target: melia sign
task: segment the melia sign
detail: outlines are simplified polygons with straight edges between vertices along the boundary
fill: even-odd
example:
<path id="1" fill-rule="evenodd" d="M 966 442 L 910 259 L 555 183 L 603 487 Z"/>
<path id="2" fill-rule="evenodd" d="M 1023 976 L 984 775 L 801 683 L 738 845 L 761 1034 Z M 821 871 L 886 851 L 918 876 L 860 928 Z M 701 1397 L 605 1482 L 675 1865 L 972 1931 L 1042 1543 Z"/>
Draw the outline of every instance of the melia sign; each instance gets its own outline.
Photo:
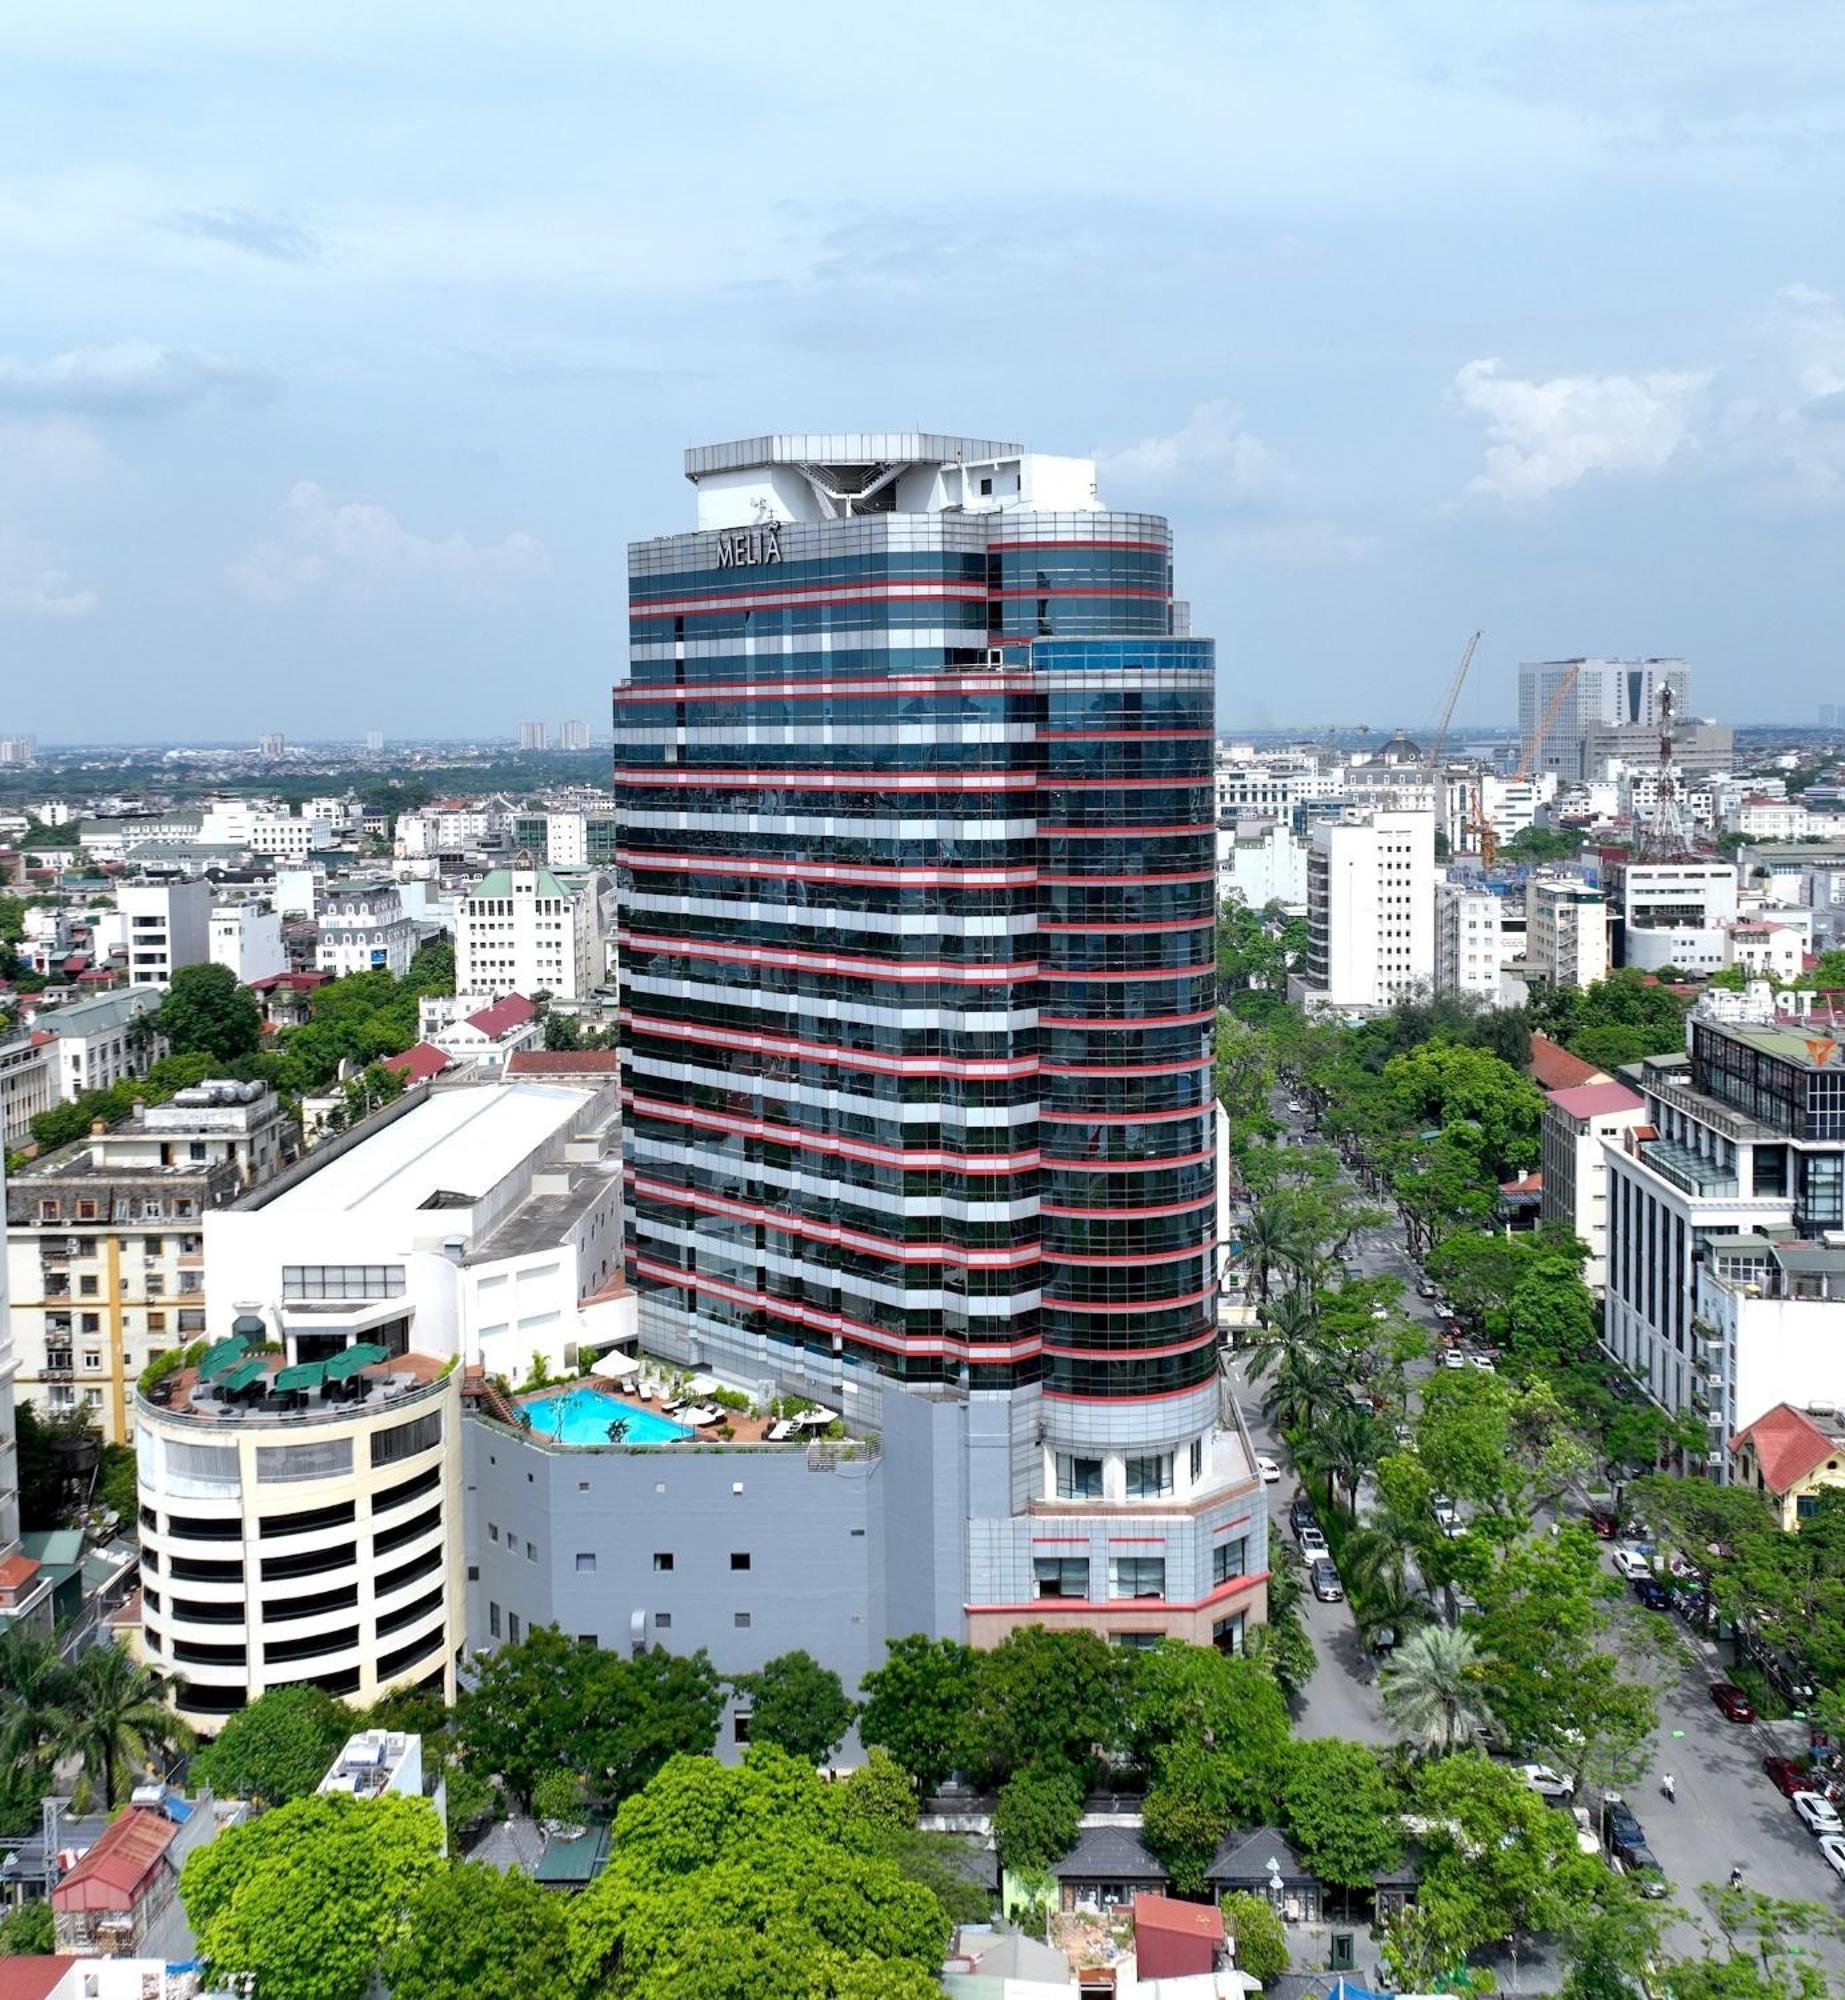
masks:
<path id="1" fill-rule="evenodd" d="M 720 532 L 717 539 L 717 565 L 719 569 L 779 563 L 782 559 L 778 527 L 771 526 L 757 529 Z"/>

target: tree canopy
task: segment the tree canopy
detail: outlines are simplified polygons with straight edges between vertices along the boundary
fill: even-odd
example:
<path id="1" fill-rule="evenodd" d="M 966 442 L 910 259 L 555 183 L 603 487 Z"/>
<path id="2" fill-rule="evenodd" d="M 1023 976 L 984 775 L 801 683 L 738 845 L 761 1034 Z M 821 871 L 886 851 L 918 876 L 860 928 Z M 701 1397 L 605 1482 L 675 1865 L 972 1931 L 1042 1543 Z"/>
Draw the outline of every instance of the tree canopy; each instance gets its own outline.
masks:
<path id="1" fill-rule="evenodd" d="M 285 1686 L 270 1690 L 227 1719 L 218 1736 L 195 1755 L 192 1768 L 195 1779 L 221 1798 L 241 1798 L 275 1806 L 312 1793 L 354 1728 L 352 1712 L 322 1689 L 306 1686 Z"/>
<path id="2" fill-rule="evenodd" d="M 229 967 L 213 962 L 177 967 L 165 999 L 151 1018 L 153 1027 L 166 1040 L 173 1055 L 204 1055 L 215 1065 L 228 1065 L 255 1054 L 261 1045 L 262 1025 L 256 998 Z"/>
<path id="3" fill-rule="evenodd" d="M 846 1695 L 838 1675 L 818 1663 L 805 1651 L 797 1650 L 768 1661 L 758 1672 L 736 1676 L 732 1684 L 751 1701 L 749 1740 L 774 1745 L 815 1766 L 828 1763 L 852 1725 L 858 1708 Z"/>

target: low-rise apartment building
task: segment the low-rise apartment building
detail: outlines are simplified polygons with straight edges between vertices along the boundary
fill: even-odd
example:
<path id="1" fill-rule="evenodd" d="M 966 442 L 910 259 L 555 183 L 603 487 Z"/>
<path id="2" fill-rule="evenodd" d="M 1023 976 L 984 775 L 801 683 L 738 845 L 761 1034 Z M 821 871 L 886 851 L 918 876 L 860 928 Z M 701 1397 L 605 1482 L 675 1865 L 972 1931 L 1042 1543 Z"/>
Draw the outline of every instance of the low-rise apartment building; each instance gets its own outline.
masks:
<path id="1" fill-rule="evenodd" d="M 1501 897 L 1465 882 L 1443 881 L 1435 886 L 1435 992 L 1474 996 L 1489 1006 L 1498 1002 L 1501 962 Z"/>
<path id="2" fill-rule="evenodd" d="M 166 1052 L 166 1044 L 147 1020 L 158 1008 L 165 994 L 158 986 L 140 985 L 42 1010 L 35 1026 L 57 1039 L 53 1060 L 57 1100 L 69 1103 L 88 1093 L 143 1076 Z"/>
<path id="3" fill-rule="evenodd" d="M 32 1141 L 31 1119 L 52 1109 L 59 1100 L 56 1062 L 57 1038 L 46 1029 L 22 1028 L 0 1037 L 0 1133 L 7 1149 L 22 1149 Z"/>
<path id="4" fill-rule="evenodd" d="M 283 941 L 280 916 L 274 904 L 266 898 L 253 897 L 214 906 L 210 921 L 210 955 L 212 962 L 227 967 L 241 984 L 247 985 L 285 973 L 289 965 Z"/>
<path id="5" fill-rule="evenodd" d="M 7 1263 L 18 1396 L 49 1415 L 84 1409 L 110 1443 L 131 1441 L 131 1386 L 150 1360 L 207 1332 L 203 1224 L 206 1215 L 277 1172 L 293 1153 L 293 1129 L 272 1092 L 262 1085 L 228 1082 L 203 1085 L 23 1166 L 7 1187 Z"/>
<path id="6" fill-rule="evenodd" d="M 1605 1147 L 1643 1117 L 1644 1103 L 1640 1095 L 1620 1082 L 1610 1081 L 1548 1091 L 1542 1121 L 1542 1174 L 1541 1221 L 1567 1228 L 1590 1249 L 1583 1280 L 1599 1295 L 1605 1290 L 1607 1265 L 1607 1172 Z"/>
<path id="7" fill-rule="evenodd" d="M 1607 976 L 1610 964 L 1607 903 L 1603 893 L 1580 878 L 1537 876 L 1528 881 L 1526 896 L 1526 962 L 1528 979 L 1556 988 L 1586 988 Z"/>

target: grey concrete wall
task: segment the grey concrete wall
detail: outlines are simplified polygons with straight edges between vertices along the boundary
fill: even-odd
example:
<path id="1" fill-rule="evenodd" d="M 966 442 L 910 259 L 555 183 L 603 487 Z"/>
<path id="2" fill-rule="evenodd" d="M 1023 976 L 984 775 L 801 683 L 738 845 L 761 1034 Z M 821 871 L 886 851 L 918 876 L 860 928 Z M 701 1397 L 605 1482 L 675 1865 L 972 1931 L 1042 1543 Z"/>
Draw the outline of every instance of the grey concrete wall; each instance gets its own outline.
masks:
<path id="1" fill-rule="evenodd" d="M 884 1395 L 884 1477 L 880 1495 L 882 1576 L 880 1612 L 884 1637 L 895 1638 L 917 1632 L 960 1639 L 964 1633 L 963 1608 L 967 1600 L 967 1403 L 959 1399 L 892 1393 Z"/>
<path id="2" fill-rule="evenodd" d="M 802 1648 L 838 1674 L 850 1693 L 883 1654 L 885 1572 L 897 1573 L 909 1559 L 913 1538 L 901 1527 L 908 1506 L 888 1507 L 889 1467 L 874 1455 L 816 1470 L 805 1448 L 690 1447 L 561 1449 L 537 1444 L 474 1416 L 463 1424 L 466 1491 L 467 1637 L 470 1650 L 490 1650 L 519 1630 L 549 1622 L 615 1650 L 655 1643 L 681 1655 L 703 1648 L 722 1675 L 752 1671 L 779 1654 Z M 898 1523 L 898 1555 L 887 1553 L 887 1523 Z M 719 1749 L 730 1748 L 731 1716 L 727 1711 Z M 499 1606 L 500 1639 L 491 1634 L 491 1606 Z M 656 1569 L 655 1554 L 671 1554 L 671 1570 Z M 748 1569 L 733 1568 L 732 1555 L 748 1556 Z"/>

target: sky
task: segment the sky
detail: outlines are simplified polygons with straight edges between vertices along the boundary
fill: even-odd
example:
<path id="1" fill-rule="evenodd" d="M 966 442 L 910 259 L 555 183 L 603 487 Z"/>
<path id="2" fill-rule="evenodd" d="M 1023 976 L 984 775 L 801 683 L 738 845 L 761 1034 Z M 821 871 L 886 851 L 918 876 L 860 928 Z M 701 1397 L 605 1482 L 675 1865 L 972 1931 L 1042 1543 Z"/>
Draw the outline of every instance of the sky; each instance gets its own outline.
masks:
<path id="1" fill-rule="evenodd" d="M 1097 456 L 1104 501 L 1170 514 L 1194 629 L 1218 639 L 1222 728 L 1428 723 L 1470 632 L 1484 633 L 1456 727 L 1511 723 L 1517 660 L 1589 652 L 1684 654 L 1699 713 L 1799 723 L 1845 689 L 1845 9 L 1798 0 L 1180 0 L 664 7 L 318 2 L 311 8 L 73 0 L 8 14 L 0 73 L 0 730 L 55 741 L 506 735 L 525 717 L 606 719 L 624 642 L 624 544 L 692 525 L 684 446 L 771 431 L 927 428 Z"/>

